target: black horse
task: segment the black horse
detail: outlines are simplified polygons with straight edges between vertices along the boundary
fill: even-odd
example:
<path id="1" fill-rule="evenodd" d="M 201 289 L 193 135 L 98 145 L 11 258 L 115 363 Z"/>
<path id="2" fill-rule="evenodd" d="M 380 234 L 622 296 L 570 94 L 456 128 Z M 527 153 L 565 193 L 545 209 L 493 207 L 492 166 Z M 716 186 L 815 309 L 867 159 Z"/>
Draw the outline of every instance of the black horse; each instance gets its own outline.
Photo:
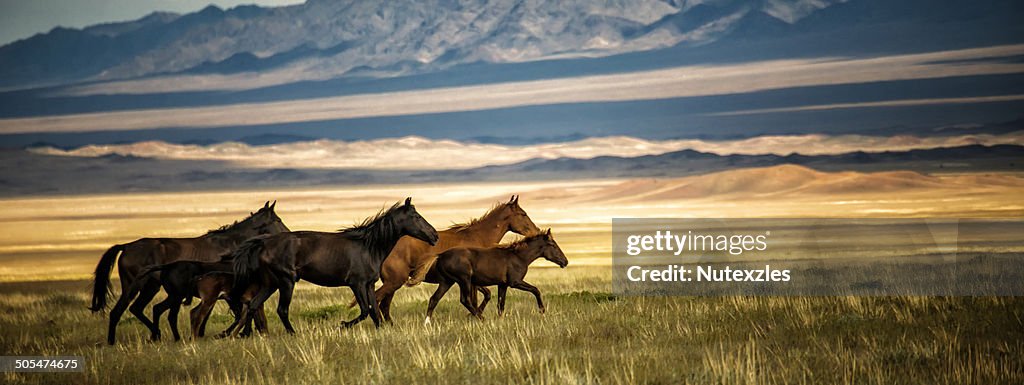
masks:
<path id="1" fill-rule="evenodd" d="M 406 198 L 404 205 L 396 204 L 354 227 L 334 232 L 315 232 L 311 231 L 289 232 L 255 238 L 244 243 L 233 253 L 235 281 L 230 298 L 239 298 L 250 285 L 251 281 L 258 279 L 276 284 L 261 289 L 244 309 L 239 325 L 248 325 L 254 309 L 258 309 L 274 291 L 281 290 L 277 311 L 285 328 L 290 333 L 294 332 L 287 315 L 296 280 L 303 279 L 317 285 L 331 287 L 347 286 L 351 288 L 361 309 L 360 315 L 353 320 L 343 323 L 342 327 L 350 327 L 370 316 L 376 326 L 380 327 L 381 315 L 374 296 L 374 286 L 380 276 L 381 265 L 401 237 L 407 235 L 433 245 L 438 241 L 438 232 L 415 210 L 410 198 Z"/>

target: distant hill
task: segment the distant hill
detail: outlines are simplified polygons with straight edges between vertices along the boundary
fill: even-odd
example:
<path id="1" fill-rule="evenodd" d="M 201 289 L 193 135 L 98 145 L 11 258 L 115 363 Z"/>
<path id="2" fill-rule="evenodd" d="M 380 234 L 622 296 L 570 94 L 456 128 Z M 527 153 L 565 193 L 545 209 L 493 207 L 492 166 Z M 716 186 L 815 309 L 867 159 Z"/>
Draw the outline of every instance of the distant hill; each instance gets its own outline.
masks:
<path id="1" fill-rule="evenodd" d="M 724 156 L 690 150 L 630 158 L 605 156 L 589 159 L 561 158 L 550 160 L 535 159 L 511 165 L 491 166 L 466 171 L 449 171 L 447 175 L 473 176 L 484 177 L 490 175 L 529 175 L 533 178 L 585 177 L 665 177 L 693 175 L 738 168 L 765 167 L 784 164 L 802 165 L 815 169 L 829 171 L 856 170 L 862 171 L 913 170 L 924 172 L 945 172 L 985 170 L 1003 170 L 1024 171 L 1024 147 L 1013 145 L 1000 145 L 992 146 L 973 145 L 959 147 L 889 152 L 856 152 L 834 155 L 728 155 Z"/>
<path id="2" fill-rule="evenodd" d="M 563 188 L 538 189 L 523 196 L 531 201 L 569 199 L 575 202 L 608 203 L 680 201 L 707 198 L 768 199 L 775 197 L 786 199 L 810 197 L 826 197 L 833 199 L 849 196 L 865 197 L 880 194 L 927 194 L 933 196 L 947 192 L 951 194 L 966 194 L 970 192 L 993 191 L 1013 192 L 1024 189 L 1024 177 L 1005 175 L 991 175 L 985 176 L 952 174 L 928 175 L 910 171 L 862 172 L 853 171 L 825 172 L 801 166 L 786 164 L 776 166 L 719 171 L 707 174 L 676 178 L 652 179 L 635 179 L 605 187 L 591 189 L 584 194 L 574 193 Z"/>
<path id="3" fill-rule="evenodd" d="M 296 168 L 270 169 L 241 168 L 224 162 L 163 160 L 115 155 L 94 158 L 41 155 L 21 150 L 0 150 L 0 162 L 8 167 L 0 168 L 0 196 L 13 196 L 47 194 L 76 194 L 141 191 L 178 191 L 281 187 L 306 187 L 322 185 L 350 185 L 458 182 L 559 180 L 617 178 L 635 180 L 618 186 L 613 194 L 642 193 L 657 197 L 677 197 L 745 191 L 752 193 L 787 191 L 803 193 L 838 193 L 864 188 L 880 191 L 887 189 L 904 189 L 934 185 L 934 179 L 922 179 L 920 175 L 973 174 L 962 176 L 980 184 L 995 185 L 1007 182 L 982 173 L 991 172 L 1024 172 L 1024 146 L 1004 145 L 989 146 L 969 146 L 900 152 L 856 153 L 817 156 L 737 155 L 724 156 L 693 151 L 682 151 L 653 156 L 576 159 L 532 160 L 516 164 L 463 170 L 409 171 L 303 169 Z M 662 179 L 708 175 L 723 171 L 761 168 L 789 165 L 771 172 L 757 171 L 733 173 L 729 177 L 711 176 L 700 180 L 701 185 L 665 185 Z M 814 172 L 839 172 L 844 177 L 825 183 L 808 183 L 821 178 Z M 869 180 L 852 178 L 842 172 L 883 172 Z"/>

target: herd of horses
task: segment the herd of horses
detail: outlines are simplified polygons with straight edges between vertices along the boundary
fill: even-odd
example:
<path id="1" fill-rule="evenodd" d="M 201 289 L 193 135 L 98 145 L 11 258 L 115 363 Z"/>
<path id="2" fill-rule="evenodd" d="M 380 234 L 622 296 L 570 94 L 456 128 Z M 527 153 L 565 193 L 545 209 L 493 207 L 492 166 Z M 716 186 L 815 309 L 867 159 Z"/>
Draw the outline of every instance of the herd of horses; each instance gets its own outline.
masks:
<path id="1" fill-rule="evenodd" d="M 153 341 L 160 339 L 159 321 L 166 311 L 174 339 L 180 339 L 177 323 L 179 309 L 198 297 L 201 302 L 190 311 L 192 338 L 204 337 L 206 323 L 217 300 L 226 300 L 236 319 L 219 337 L 249 335 L 254 325 L 257 331 L 266 333 L 267 323 L 262 306 L 273 293 L 280 293 L 276 312 L 287 332 L 295 333 L 288 314 L 296 282 L 300 280 L 327 287 L 349 286 L 355 296 L 349 307 L 359 306 L 359 316 L 342 324 L 343 328 L 354 326 L 369 316 L 378 328 L 382 321 L 392 322 L 390 307 L 398 289 L 426 282 L 439 285 L 429 301 L 425 323 L 430 323 L 435 306 L 454 284 L 459 287 L 461 304 L 475 317 L 480 318 L 491 296 L 488 286 L 498 286 L 498 315 L 502 315 L 508 287 L 533 293 L 540 312 L 545 312 L 540 290 L 524 281 L 530 263 L 542 257 L 564 268 L 569 263 L 548 229 L 541 232 L 520 205 L 516 195 L 508 201 L 495 205 L 481 217 L 439 232 L 417 212 L 410 198 L 381 211 L 360 224 L 334 232 L 291 231 L 275 212 L 276 202 L 269 202 L 242 220 L 194 238 L 144 238 L 128 243 L 115 245 L 103 254 L 95 270 L 90 308 L 94 313 L 105 309 L 111 296 L 111 274 L 116 262 L 122 290 L 109 315 L 107 343 L 114 344 L 118 324 L 126 309 L 149 329 Z M 168 297 L 152 307 L 153 320 L 146 317 L 145 310 L 162 288 Z M 509 231 L 524 237 L 509 244 L 498 244 Z M 483 295 L 483 302 L 477 303 L 477 292 Z M 383 284 L 374 291 L 377 280 Z"/>

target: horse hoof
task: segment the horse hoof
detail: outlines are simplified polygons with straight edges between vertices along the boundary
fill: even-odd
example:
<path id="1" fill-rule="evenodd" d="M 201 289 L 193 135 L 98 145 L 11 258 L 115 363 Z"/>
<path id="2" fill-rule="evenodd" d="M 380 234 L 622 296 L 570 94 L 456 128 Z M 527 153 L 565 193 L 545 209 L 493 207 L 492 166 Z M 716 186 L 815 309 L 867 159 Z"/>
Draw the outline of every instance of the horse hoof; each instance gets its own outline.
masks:
<path id="1" fill-rule="evenodd" d="M 432 318 L 428 317 L 424 320 L 424 326 L 430 325 L 431 323 L 431 319 Z"/>

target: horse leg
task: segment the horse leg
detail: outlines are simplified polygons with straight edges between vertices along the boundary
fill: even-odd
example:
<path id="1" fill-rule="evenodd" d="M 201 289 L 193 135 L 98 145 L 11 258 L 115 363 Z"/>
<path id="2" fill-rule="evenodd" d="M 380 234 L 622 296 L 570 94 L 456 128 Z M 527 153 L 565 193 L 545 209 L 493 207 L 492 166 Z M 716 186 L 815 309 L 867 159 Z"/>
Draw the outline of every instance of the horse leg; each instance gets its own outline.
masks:
<path id="1" fill-rule="evenodd" d="M 216 338 L 224 338 L 232 334 L 232 331 L 236 328 L 240 321 L 243 315 L 246 310 L 248 305 L 233 305 L 229 303 L 229 307 L 234 317 L 233 322 L 223 331 L 216 336 Z"/>
<path id="2" fill-rule="evenodd" d="M 479 314 L 483 314 L 484 311 L 491 298 L 491 294 L 489 289 L 482 286 L 480 286 L 475 289 L 483 295 L 483 300 L 477 308 Z M 474 296 L 475 299 L 475 293 Z"/>
<path id="3" fill-rule="evenodd" d="M 122 292 L 118 299 L 118 300 L 111 310 L 109 315 L 108 336 L 108 344 L 112 345 L 115 343 L 116 329 L 119 322 L 120 318 L 127 309 L 138 292 L 131 290 L 132 285 L 126 283 L 122 285 Z"/>
<path id="4" fill-rule="evenodd" d="M 216 300 L 210 301 L 204 297 L 199 304 L 190 310 L 190 322 L 192 333 L 192 339 L 195 340 L 204 336 L 205 327 L 210 313 Z"/>
<path id="5" fill-rule="evenodd" d="M 268 332 L 267 319 L 263 307 L 260 307 L 257 311 L 254 320 L 256 330 L 261 334 L 267 334 Z"/>
<path id="6" fill-rule="evenodd" d="M 294 334 L 295 332 L 289 320 L 289 308 L 295 284 L 291 279 L 284 279 L 281 283 L 277 313 L 284 327 L 289 334 Z"/>
<path id="7" fill-rule="evenodd" d="M 204 302 L 201 301 L 200 303 L 190 309 L 189 314 L 189 324 L 191 332 L 191 336 L 193 340 L 197 339 L 199 337 L 199 333 L 198 329 L 200 325 L 199 315 Z"/>
<path id="8" fill-rule="evenodd" d="M 477 292 L 478 287 L 475 285 L 471 285 L 469 289 L 470 295 L 470 303 L 477 313 L 479 313 L 479 308 Z"/>
<path id="9" fill-rule="evenodd" d="M 393 283 L 395 282 L 384 281 L 382 287 L 376 290 L 375 295 L 379 303 L 379 310 L 383 317 L 383 319 L 389 323 L 393 323 L 390 313 L 390 308 L 396 291 L 400 289 L 404 283 L 403 282 Z"/>
<path id="10" fill-rule="evenodd" d="M 498 315 L 500 318 L 503 314 L 505 308 L 506 298 L 508 286 L 506 285 L 498 285 Z"/>
<path id="11" fill-rule="evenodd" d="M 472 283 L 468 279 L 457 282 L 460 290 L 460 301 L 469 311 L 471 315 L 483 320 L 483 317 L 477 311 L 477 307 L 473 304 L 474 291 Z"/>
<path id="12" fill-rule="evenodd" d="M 253 314 L 248 323 L 242 325 L 242 330 L 239 335 L 242 337 L 248 337 L 252 335 L 253 329 L 253 324 L 255 323 L 255 319 L 260 317 L 258 315 L 261 309 L 252 310 Z"/>
<path id="13" fill-rule="evenodd" d="M 383 285 L 374 292 L 375 296 L 376 302 L 384 320 L 389 323 L 393 323 L 390 313 L 390 308 L 395 294 L 408 280 L 412 271 L 408 264 L 403 261 L 398 261 L 390 258 L 385 260 L 380 273 L 380 279 Z"/>
<path id="14" fill-rule="evenodd" d="M 177 301 L 171 304 L 169 316 L 168 320 L 170 325 L 171 330 L 175 341 L 180 341 L 180 334 L 178 328 L 178 314 L 182 306 L 183 299 L 176 297 Z"/>
<path id="15" fill-rule="evenodd" d="M 433 294 L 430 298 L 428 305 L 426 317 L 424 323 L 425 325 L 430 324 L 432 315 L 435 308 L 440 300 L 447 292 L 450 288 L 452 284 L 449 282 L 441 282 Z"/>
<path id="16" fill-rule="evenodd" d="M 166 299 L 153 306 L 153 312 L 154 322 L 157 324 L 156 331 L 157 332 L 150 336 L 152 341 L 158 341 L 160 338 L 160 334 L 159 325 L 160 319 L 167 310 L 171 309 L 175 306 L 180 306 L 181 300 L 172 296 L 168 296 Z M 168 323 L 172 322 L 170 319 Z"/>
<path id="17" fill-rule="evenodd" d="M 510 284 L 514 288 L 532 293 L 536 299 L 539 311 L 543 315 L 545 311 L 545 307 L 541 298 L 541 294 L 538 288 L 523 281 L 519 282 Z"/>
<path id="18" fill-rule="evenodd" d="M 149 320 L 145 315 L 144 310 L 149 304 L 160 290 L 160 285 L 158 281 L 152 279 L 146 283 L 138 296 L 129 308 L 129 311 L 145 325 L 151 330 L 151 340 L 159 340 L 160 336 L 160 330 L 158 324 Z"/>
<path id="19" fill-rule="evenodd" d="M 198 337 L 205 337 L 205 330 L 211 313 L 216 303 L 215 297 L 213 300 L 209 301 L 210 303 L 205 309 L 205 310 L 201 315 L 201 322 L 199 326 L 198 333 Z"/>
<path id="20" fill-rule="evenodd" d="M 377 304 L 373 288 L 374 284 L 372 281 L 366 284 L 367 288 L 365 292 L 368 297 L 366 302 L 370 304 L 370 319 L 374 322 L 375 328 L 380 328 L 381 324 L 381 314 L 379 309 L 379 305 Z"/>
<path id="21" fill-rule="evenodd" d="M 248 326 L 252 321 L 252 319 L 256 310 L 262 307 L 264 302 L 270 297 L 275 289 L 270 287 L 266 287 L 261 289 L 251 300 L 247 306 L 243 306 L 242 317 L 238 324 L 236 325 L 232 336 L 236 336 L 240 330 L 239 326 Z"/>
<path id="22" fill-rule="evenodd" d="M 370 302 L 375 301 L 376 300 L 369 295 L 366 285 L 360 284 L 356 284 L 351 287 L 358 304 L 360 307 L 360 314 L 355 319 L 341 323 L 341 328 L 349 328 L 357 324 L 363 320 L 369 315 L 370 307 Z"/>

